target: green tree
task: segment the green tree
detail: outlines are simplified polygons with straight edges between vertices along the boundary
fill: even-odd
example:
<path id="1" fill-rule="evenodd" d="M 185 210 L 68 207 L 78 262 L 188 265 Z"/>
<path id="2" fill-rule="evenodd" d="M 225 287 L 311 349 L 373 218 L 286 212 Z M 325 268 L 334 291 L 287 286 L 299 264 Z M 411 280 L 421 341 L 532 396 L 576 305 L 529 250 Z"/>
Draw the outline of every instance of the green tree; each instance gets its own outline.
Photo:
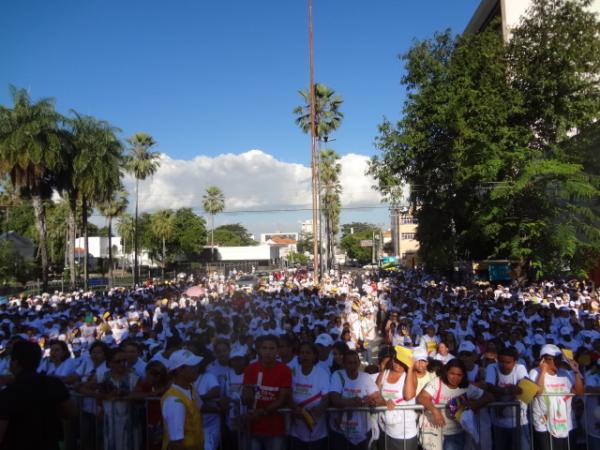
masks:
<path id="1" fill-rule="evenodd" d="M 305 252 L 312 253 L 313 249 L 313 240 L 312 233 L 305 233 L 301 234 L 297 243 L 297 249 L 299 253 L 303 253 L 304 254 Z"/>
<path id="2" fill-rule="evenodd" d="M 88 255 L 89 251 L 88 238 L 88 216 L 94 206 L 110 200 L 114 193 L 121 188 L 121 167 L 123 160 L 123 146 L 116 136 L 118 129 L 112 126 L 108 122 L 99 120 L 91 116 L 82 115 L 72 110 L 73 118 L 69 120 L 70 128 L 70 135 L 71 163 L 69 173 L 71 178 L 70 182 L 69 197 L 71 201 L 72 214 L 75 213 L 75 201 L 79 199 L 81 207 L 82 229 L 84 240 L 84 286 L 87 290 L 88 274 Z"/>
<path id="3" fill-rule="evenodd" d="M 357 260 L 360 264 L 369 264 L 372 260 L 373 254 L 373 250 L 371 246 L 367 247 L 361 247 L 361 241 L 366 240 L 373 240 L 374 235 L 378 236 L 382 232 L 379 228 L 371 224 L 357 223 L 347 224 L 342 226 L 342 237 L 340 241 L 341 248 L 346 252 L 348 258 Z"/>
<path id="4" fill-rule="evenodd" d="M 316 82 L 314 87 L 315 95 L 315 115 L 316 135 L 319 142 L 327 142 L 330 134 L 340 126 L 343 119 L 343 114 L 339 109 L 344 100 L 327 86 Z M 310 109 L 311 109 L 309 90 L 300 90 L 299 93 L 304 101 L 304 105 L 298 106 L 292 112 L 297 116 L 296 121 L 297 125 L 306 133 L 310 133 L 311 127 Z"/>
<path id="5" fill-rule="evenodd" d="M 207 238 L 206 223 L 204 219 L 193 212 L 191 208 L 181 208 L 175 211 L 174 220 L 174 229 L 171 240 L 173 248 L 172 252 L 180 256 L 180 258 L 189 261 L 197 260 L 203 251 Z"/>
<path id="6" fill-rule="evenodd" d="M 12 207 L 7 208 L 7 210 L 4 221 L 4 231 L 13 231 L 18 234 L 29 238 L 36 242 L 38 241 L 38 235 L 36 230 L 35 213 L 31 201 L 25 200 Z"/>
<path id="7" fill-rule="evenodd" d="M 342 188 L 340 180 L 341 169 L 340 158 L 334 150 L 328 149 L 320 150 L 319 157 L 320 197 L 320 203 L 322 215 L 324 219 L 325 225 L 326 256 L 327 266 L 333 268 L 335 260 L 335 243 L 336 236 L 339 231 L 339 220 L 341 208 L 341 198 Z"/>
<path id="8" fill-rule="evenodd" d="M 68 233 L 69 204 L 64 199 L 57 202 L 49 202 L 46 209 L 47 228 L 49 259 L 52 265 L 57 268 L 65 268 L 65 259 L 67 251 Z"/>
<path id="9" fill-rule="evenodd" d="M 160 210 L 151 215 L 151 225 L 154 235 L 160 239 L 162 243 L 162 256 L 161 260 L 162 278 L 164 280 L 165 267 L 167 262 L 166 249 L 166 240 L 173 234 L 174 228 L 174 215 L 172 210 Z"/>
<path id="10" fill-rule="evenodd" d="M 382 123 L 377 143 L 383 153 L 373 159 L 370 170 L 377 180 L 381 192 L 388 195 L 404 182 L 411 183 L 411 198 L 419 223 L 417 238 L 420 242 L 420 255 L 430 269 L 446 270 L 458 259 L 506 258 L 518 261 L 536 275 L 561 271 L 567 266 L 576 272 L 585 269 L 580 253 L 593 254 L 599 247 L 596 211 L 592 207 L 597 197 L 596 180 L 564 150 L 570 132 L 591 126 L 591 118 L 600 115 L 596 101 L 598 85 L 586 75 L 597 71 L 600 52 L 592 51 L 598 44 L 598 24 L 581 7 L 586 2 L 536 1 L 527 18 L 513 33 L 513 40 L 507 48 L 493 26 L 479 35 L 454 38 L 449 31 L 418 43 L 403 57 L 407 68 L 403 81 L 409 92 L 404 108 L 404 117 L 395 126 L 388 121 Z M 589 97 L 591 104 L 587 105 L 577 92 Z M 550 26 L 547 36 L 540 31 Z M 580 55 L 589 62 L 577 61 Z"/>
<path id="11" fill-rule="evenodd" d="M 216 186 L 209 186 L 206 190 L 206 192 L 203 196 L 203 208 L 205 212 L 211 216 L 211 255 L 213 255 L 214 247 L 214 216 L 219 213 L 223 211 L 225 207 L 225 198 L 223 192 Z"/>
<path id="12" fill-rule="evenodd" d="M 137 132 L 127 140 L 130 146 L 126 166 L 127 170 L 133 175 L 136 180 L 135 190 L 134 251 L 134 286 L 138 281 L 138 216 L 139 194 L 139 181 L 151 176 L 158 170 L 160 153 L 152 151 L 150 149 L 156 145 L 156 141 L 148 134 L 144 132 Z"/>
<path id="13" fill-rule="evenodd" d="M 215 228 L 214 233 L 214 238 L 216 243 L 221 246 L 240 246 L 257 245 L 257 243 L 251 236 L 247 229 L 239 223 L 233 224 L 226 224 Z"/>
<path id="14" fill-rule="evenodd" d="M 339 128 L 344 117 L 340 109 L 343 99 L 334 90 L 323 84 L 315 83 L 314 87 L 315 105 L 315 128 L 317 144 L 327 143 L 331 133 Z M 329 189 L 329 195 L 324 201 L 321 197 L 324 192 L 324 180 L 321 173 L 323 163 L 320 151 L 316 163 L 317 164 L 318 192 L 319 222 L 321 222 L 322 208 L 325 200 L 328 207 L 327 212 L 328 216 L 325 217 L 326 227 L 333 228 L 331 219 L 335 220 L 335 190 L 330 182 Z M 308 135 L 311 131 L 311 108 L 310 89 L 298 91 L 303 99 L 304 104 L 296 107 L 293 112 L 296 116 L 296 124 Z M 331 228 L 326 234 L 326 246 L 327 256 L 326 261 L 330 264 L 333 254 L 331 249 L 334 245 L 331 241 Z M 322 249 L 321 227 L 319 223 L 318 238 L 318 248 Z M 327 175 L 333 175 L 331 170 Z"/>
<path id="15" fill-rule="evenodd" d="M 98 205 L 99 210 L 102 215 L 108 219 L 107 231 L 109 252 L 109 284 L 111 287 L 114 283 L 114 269 L 112 249 L 112 224 L 114 219 L 122 216 L 126 211 L 128 204 L 128 193 L 122 189 L 113 193 L 111 197 Z"/>
<path id="16" fill-rule="evenodd" d="M 123 212 L 119 217 L 119 221 L 117 225 L 117 231 L 121 237 L 121 241 L 123 252 L 123 256 L 131 254 L 134 246 L 135 224 L 135 220 L 133 216 L 127 212 Z M 123 262 L 123 267 L 125 267 L 125 262 Z M 134 269 L 132 266 L 132 272 Z"/>
<path id="17" fill-rule="evenodd" d="M 351 222 L 353 223 L 343 224 L 342 223 L 341 230 L 342 237 L 356 233 L 361 233 L 365 232 L 370 233 L 379 229 L 376 226 L 372 224 L 361 222 Z"/>
<path id="18" fill-rule="evenodd" d="M 307 265 L 308 263 L 309 258 L 305 255 L 303 253 L 291 252 L 287 255 L 287 258 L 288 264 L 292 265 L 297 264 L 303 265 Z"/>
<path id="19" fill-rule="evenodd" d="M 64 134 L 60 126 L 64 118 L 54 110 L 54 100 L 46 98 L 33 102 L 25 89 L 19 89 L 9 86 L 13 104 L 12 108 L 0 106 L 0 172 L 9 175 L 13 186 L 23 194 L 31 197 L 35 215 L 38 238 L 38 248 L 42 269 L 42 288 L 47 291 L 49 265 L 44 200 L 50 196 L 53 180 L 53 172 L 61 169 L 65 164 L 63 148 Z"/>

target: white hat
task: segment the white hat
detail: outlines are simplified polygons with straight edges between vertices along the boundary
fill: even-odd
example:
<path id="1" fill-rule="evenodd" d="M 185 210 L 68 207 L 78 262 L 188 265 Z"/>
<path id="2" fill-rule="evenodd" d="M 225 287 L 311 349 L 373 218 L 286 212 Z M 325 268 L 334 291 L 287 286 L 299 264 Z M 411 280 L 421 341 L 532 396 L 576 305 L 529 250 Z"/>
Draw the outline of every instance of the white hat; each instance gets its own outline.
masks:
<path id="1" fill-rule="evenodd" d="M 572 330 L 568 327 L 567 326 L 563 326 L 560 330 L 560 334 L 563 335 L 570 335 Z"/>
<path id="2" fill-rule="evenodd" d="M 332 338 L 329 334 L 325 333 L 321 333 L 323 334 L 318 335 L 315 341 L 315 344 L 319 344 L 328 347 L 326 346 L 331 346 L 335 343 L 334 342 Z"/>
<path id="3" fill-rule="evenodd" d="M 540 356 L 550 356 L 555 357 L 561 355 L 562 352 L 561 352 L 560 348 L 553 344 L 547 344 L 542 347 L 540 352 Z"/>
<path id="4" fill-rule="evenodd" d="M 237 347 L 233 349 L 230 354 L 230 359 L 232 359 L 236 357 L 244 357 L 246 356 L 246 352 L 244 348 L 240 347 Z"/>
<path id="5" fill-rule="evenodd" d="M 196 355 L 192 352 L 184 349 L 176 351 L 169 357 L 168 362 L 168 368 L 170 372 L 180 367 L 185 365 L 190 366 L 194 366 L 199 364 L 203 361 L 203 357 Z"/>
<path id="6" fill-rule="evenodd" d="M 420 348 L 416 348 L 418 349 L 413 350 L 413 359 L 416 361 L 424 360 L 427 361 L 428 359 L 428 355 L 426 351 Z"/>
<path id="7" fill-rule="evenodd" d="M 458 353 L 465 352 L 475 353 L 476 349 L 475 345 L 470 341 L 466 340 L 462 342 L 458 348 Z"/>

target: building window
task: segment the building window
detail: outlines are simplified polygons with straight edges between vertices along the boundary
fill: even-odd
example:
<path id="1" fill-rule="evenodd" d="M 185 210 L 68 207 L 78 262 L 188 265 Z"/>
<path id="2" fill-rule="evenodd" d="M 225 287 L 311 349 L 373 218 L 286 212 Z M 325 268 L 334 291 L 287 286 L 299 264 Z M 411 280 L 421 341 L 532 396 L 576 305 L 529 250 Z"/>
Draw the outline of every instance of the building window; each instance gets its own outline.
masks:
<path id="1" fill-rule="evenodd" d="M 402 216 L 400 219 L 400 223 L 403 224 L 417 224 L 417 219 L 411 216 Z"/>
<path id="2" fill-rule="evenodd" d="M 414 240 L 415 238 L 415 233 L 401 233 L 401 239 L 404 240 Z"/>

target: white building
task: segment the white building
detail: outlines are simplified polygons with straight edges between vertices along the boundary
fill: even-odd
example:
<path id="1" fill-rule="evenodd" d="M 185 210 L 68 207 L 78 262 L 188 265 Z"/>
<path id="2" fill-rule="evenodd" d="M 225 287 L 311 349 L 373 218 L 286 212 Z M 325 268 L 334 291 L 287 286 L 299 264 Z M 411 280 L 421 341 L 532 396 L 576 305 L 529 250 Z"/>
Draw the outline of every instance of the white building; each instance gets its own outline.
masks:
<path id="1" fill-rule="evenodd" d="M 105 259 L 109 257 L 108 246 L 109 248 L 109 241 L 108 237 L 90 236 L 88 239 L 88 246 L 89 254 L 95 258 L 103 258 Z M 121 237 L 117 236 L 112 236 L 112 256 L 115 261 L 120 259 L 125 261 L 126 265 L 129 266 L 133 264 L 133 253 L 128 254 L 124 254 Z M 155 267 L 157 264 L 152 260 L 150 258 L 147 251 L 140 249 L 138 259 L 140 265 Z M 76 250 L 85 248 L 84 237 L 80 237 L 76 239 Z"/>
<path id="2" fill-rule="evenodd" d="M 266 245 L 248 246 L 216 247 L 219 255 L 219 260 L 225 262 L 254 262 L 265 265 L 276 264 L 278 261 L 280 256 L 278 247 L 274 246 L 270 246 L 265 244 Z"/>
<path id="3" fill-rule="evenodd" d="M 501 17 L 502 34 L 505 41 L 509 41 L 512 33 L 511 30 L 518 26 L 521 18 L 531 6 L 531 0 L 482 0 L 479 6 L 472 17 L 465 30 L 466 33 L 476 33 L 482 30 L 491 22 L 498 17 Z M 590 6 L 590 10 L 600 14 L 600 0 L 594 0 Z"/>
<path id="4" fill-rule="evenodd" d="M 109 254 L 109 241 L 108 237 L 93 236 L 88 238 L 88 248 L 89 254 L 96 258 L 108 258 Z M 122 245 L 120 237 L 114 236 L 116 237 L 112 237 L 112 246 L 113 258 L 122 257 Z M 83 249 L 85 245 L 83 236 L 76 239 L 75 247 Z"/>
<path id="5" fill-rule="evenodd" d="M 295 232 L 275 232 L 271 233 L 261 233 L 259 243 L 264 244 L 277 238 L 281 238 L 287 240 L 292 240 L 296 243 L 298 241 L 299 233 Z"/>

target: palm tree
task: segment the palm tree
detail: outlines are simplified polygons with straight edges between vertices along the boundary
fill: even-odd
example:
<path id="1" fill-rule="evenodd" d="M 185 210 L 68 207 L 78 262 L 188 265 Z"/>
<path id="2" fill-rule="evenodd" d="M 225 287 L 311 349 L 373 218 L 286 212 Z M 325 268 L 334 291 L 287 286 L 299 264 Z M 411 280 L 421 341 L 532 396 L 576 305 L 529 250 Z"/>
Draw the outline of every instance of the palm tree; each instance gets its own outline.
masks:
<path id="1" fill-rule="evenodd" d="M 144 132 L 137 132 L 127 140 L 130 146 L 127 164 L 127 170 L 136 178 L 135 199 L 134 256 L 134 287 L 138 281 L 138 215 L 139 193 L 139 181 L 143 180 L 152 175 L 157 171 L 160 164 L 159 160 L 160 153 L 149 150 L 156 145 L 155 140 L 148 134 Z"/>
<path id="2" fill-rule="evenodd" d="M 341 124 L 344 115 L 338 110 L 343 102 L 341 96 L 336 95 L 335 91 L 323 84 L 315 83 L 315 109 L 316 137 L 319 142 L 328 142 L 330 133 L 336 130 Z M 309 134 L 311 129 L 310 114 L 310 96 L 308 90 L 300 90 L 299 93 L 304 100 L 304 105 L 296 107 L 292 112 L 297 116 L 296 122 L 303 132 Z"/>
<path id="3" fill-rule="evenodd" d="M 54 110 L 54 99 L 45 98 L 33 103 L 26 90 L 10 86 L 10 92 L 13 103 L 12 109 L 0 105 L 0 172 L 8 174 L 15 189 L 19 190 L 22 195 L 30 196 L 33 204 L 39 241 L 38 251 L 41 259 L 43 289 L 47 290 L 49 265 L 44 200 L 51 195 L 56 173 L 64 166 L 65 160 L 63 151 L 64 133 L 60 126 L 63 121 L 63 117 Z"/>
<path id="4" fill-rule="evenodd" d="M 206 192 L 203 196 L 203 208 L 206 213 L 210 214 L 211 218 L 211 260 L 212 260 L 214 245 L 214 216 L 219 213 L 223 211 L 225 207 L 225 198 L 223 193 L 219 187 L 215 186 L 209 186 L 206 190 Z"/>
<path id="5" fill-rule="evenodd" d="M 332 132 L 339 128 L 343 119 L 343 114 L 338 110 L 343 102 L 341 96 L 337 95 L 334 90 L 323 84 L 315 83 L 314 87 L 315 109 L 315 125 L 316 139 L 319 145 L 322 143 L 327 143 Z M 304 105 L 296 107 L 292 112 L 297 116 L 296 122 L 301 129 L 307 134 L 311 132 L 311 107 L 310 92 L 307 90 L 298 91 L 304 101 Z M 317 212 L 318 232 L 317 241 L 320 254 L 322 249 L 321 238 L 321 211 Z M 321 179 L 318 168 L 319 164 L 317 161 L 316 173 L 318 186 L 317 197 L 322 193 Z M 317 198 L 317 208 L 320 210 L 321 200 Z M 320 268 L 324 265 L 318 264 Z"/>
<path id="6" fill-rule="evenodd" d="M 109 286 L 113 286 L 114 281 L 113 274 L 112 238 L 112 223 L 113 219 L 120 216 L 125 213 L 128 203 L 128 193 L 122 189 L 113 194 L 113 196 L 108 200 L 99 204 L 99 209 L 102 215 L 106 217 L 108 221 L 108 231 L 109 265 Z"/>
<path id="7" fill-rule="evenodd" d="M 135 227 L 135 221 L 133 217 L 128 213 L 125 212 L 120 215 L 119 220 L 117 227 L 117 232 L 121 237 L 122 243 L 123 255 L 129 254 L 129 247 L 132 247 L 132 242 L 134 241 Z M 125 266 L 125 263 L 122 264 Z M 134 276 L 134 273 L 131 274 Z"/>
<path id="8" fill-rule="evenodd" d="M 162 278 L 164 282 L 165 277 L 166 253 L 166 240 L 173 234 L 174 228 L 174 220 L 175 216 L 171 210 L 159 210 L 151 216 L 151 225 L 153 233 L 162 240 Z"/>
<path id="9" fill-rule="evenodd" d="M 340 182 L 341 166 L 339 162 L 340 157 L 333 149 L 324 149 L 319 154 L 320 193 L 321 208 L 325 221 L 326 251 L 326 259 L 328 267 L 332 268 L 334 263 L 335 253 L 335 237 L 338 233 L 341 204 L 340 198 L 342 191 L 342 187 Z"/>
<path id="10" fill-rule="evenodd" d="M 84 239 L 84 285 L 87 290 L 88 278 L 88 255 L 89 251 L 88 238 L 88 216 L 93 206 L 110 200 L 115 192 L 121 188 L 121 164 L 123 160 L 123 146 L 115 135 L 119 130 L 107 123 L 90 116 L 81 115 L 71 110 L 75 118 L 68 120 L 71 127 L 71 140 L 72 158 L 71 185 L 72 197 L 79 198 L 81 205 L 82 228 Z"/>

